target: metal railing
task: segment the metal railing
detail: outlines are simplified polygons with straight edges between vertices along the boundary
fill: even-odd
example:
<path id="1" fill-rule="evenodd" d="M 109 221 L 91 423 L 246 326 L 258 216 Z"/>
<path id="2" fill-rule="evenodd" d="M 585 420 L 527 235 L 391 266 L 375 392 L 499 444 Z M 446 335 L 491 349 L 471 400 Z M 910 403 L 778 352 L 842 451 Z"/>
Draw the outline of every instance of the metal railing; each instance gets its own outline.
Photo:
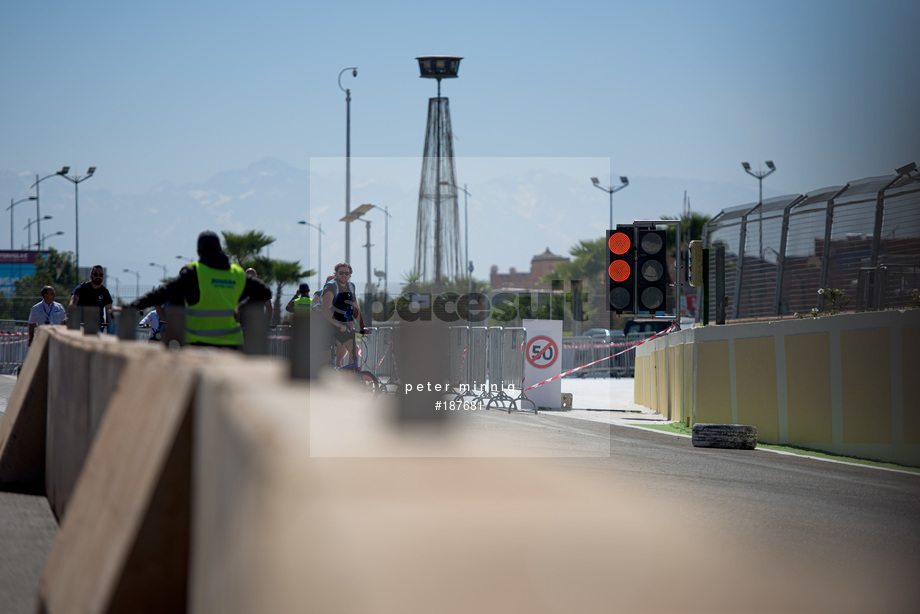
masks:
<path id="1" fill-rule="evenodd" d="M 17 374 L 22 365 L 28 352 L 28 322 L 13 320 L 0 320 L 0 374 Z"/>
<path id="2" fill-rule="evenodd" d="M 849 310 L 868 310 L 911 307 L 920 286 L 920 182 L 914 170 L 897 174 L 852 181 L 843 186 L 826 187 L 804 194 L 781 196 L 724 210 L 704 226 L 704 244 L 709 250 L 712 289 L 716 246 L 724 247 L 726 319 L 740 319 L 779 317 L 825 309 L 824 298 L 818 289 L 831 288 L 842 290 L 850 300 Z M 710 313 L 716 313 L 716 292 L 709 292 Z"/>

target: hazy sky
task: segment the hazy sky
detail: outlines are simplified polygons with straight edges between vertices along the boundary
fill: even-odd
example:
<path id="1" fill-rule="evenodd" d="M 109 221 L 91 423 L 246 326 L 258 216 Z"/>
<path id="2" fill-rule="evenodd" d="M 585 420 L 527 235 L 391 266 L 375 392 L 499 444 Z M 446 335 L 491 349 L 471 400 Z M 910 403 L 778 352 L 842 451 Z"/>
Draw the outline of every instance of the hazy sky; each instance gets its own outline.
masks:
<path id="1" fill-rule="evenodd" d="M 91 204 L 112 193 L 128 203 L 167 184 L 183 189 L 271 157 L 304 172 L 345 154 L 345 100 L 336 80 L 343 67 L 359 66 L 358 77 L 342 76 L 352 93 L 351 155 L 373 160 L 421 156 L 428 98 L 436 94 L 435 81 L 419 79 L 416 55 L 461 55 L 460 78 L 442 82 L 451 110 L 458 161 L 458 180 L 470 190 L 470 252 L 479 278 L 491 267 L 528 269 L 530 258 L 547 247 L 564 254 L 577 239 L 601 236 L 608 222 L 608 196 L 590 185 L 589 177 L 629 176 L 631 185 L 614 196 L 616 222 L 680 212 L 685 189 L 695 210 L 709 213 L 757 199 L 757 181 L 744 173 L 739 162 L 773 160 L 779 170 L 764 182 L 764 196 L 803 192 L 883 173 L 920 158 L 919 3 L 915 1 L 639 2 L 309 2 L 297 1 L 25 2 L 0 2 L 0 171 L 33 178 L 69 165 L 82 175 L 90 165 L 99 171 L 80 187 L 80 263 L 103 262 L 112 270 L 138 269 L 147 285 L 160 276 L 149 261 L 174 263 L 176 252 L 191 255 L 199 228 L 178 228 L 136 253 L 131 239 L 171 227 L 178 218 L 168 205 L 138 210 L 94 211 Z M 214 220 L 214 230 L 258 228 L 279 238 L 272 255 L 315 265 L 315 231 L 307 244 L 299 218 L 324 224 L 323 268 L 343 257 L 344 188 L 273 209 L 228 193 L 227 215 Z M 380 177 L 355 162 L 351 203 L 374 202 L 390 208 L 389 258 L 391 282 L 411 266 L 419 177 L 406 179 L 402 196 L 377 190 Z M 526 185 L 533 193 L 508 205 L 483 184 L 502 176 L 497 162 L 491 178 L 473 172 L 473 159 L 532 158 L 533 166 L 509 181 L 518 193 Z M 73 208 L 54 217 L 68 234 L 49 244 L 72 250 Z M 356 282 L 364 283 L 363 226 L 360 240 L 351 239 Z M 374 218 L 374 268 L 382 268 L 382 215 Z M 50 195 L 73 187 L 58 180 L 42 183 Z M 22 193 L 0 194 L 1 199 L 27 197 L 30 180 Z M 0 214 L 0 239 L 10 229 Z M 554 176 L 554 187 L 541 188 L 547 176 Z M 42 233 L 58 229 L 46 222 Z"/>

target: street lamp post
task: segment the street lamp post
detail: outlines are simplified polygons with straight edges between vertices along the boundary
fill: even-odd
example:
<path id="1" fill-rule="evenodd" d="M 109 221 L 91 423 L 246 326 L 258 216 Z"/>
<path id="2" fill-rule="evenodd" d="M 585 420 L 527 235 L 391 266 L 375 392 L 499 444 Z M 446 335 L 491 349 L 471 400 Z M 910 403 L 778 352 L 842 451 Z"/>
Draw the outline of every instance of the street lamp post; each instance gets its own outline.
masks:
<path id="1" fill-rule="evenodd" d="M 613 216 L 613 194 L 618 191 L 621 190 L 629 185 L 628 177 L 622 176 L 620 177 L 621 185 L 615 187 L 613 186 L 605 187 L 599 184 L 599 179 L 596 177 L 592 177 L 591 180 L 594 186 L 608 193 L 610 202 L 609 207 L 609 229 L 614 229 Z"/>
<path id="2" fill-rule="evenodd" d="M 753 171 L 750 164 L 746 161 L 742 162 L 743 169 L 750 175 L 758 179 L 759 185 L 759 190 L 758 209 L 762 223 L 762 198 L 763 194 L 762 189 L 763 179 L 775 172 L 776 168 L 773 160 L 767 160 L 765 163 L 769 170 L 765 171 L 761 170 Z M 761 260 L 763 260 L 763 231 L 761 222 L 760 226 L 760 248 L 759 246 Z"/>
<path id="3" fill-rule="evenodd" d="M 342 220 L 350 219 L 352 221 L 356 220 L 372 209 L 377 209 L 381 211 L 385 214 L 385 243 L 384 290 L 386 293 L 386 285 L 388 281 L 388 221 L 392 216 L 388 212 L 388 208 L 367 203 L 361 205 L 344 218 Z M 371 275 L 372 271 L 368 270 L 368 283 L 370 284 Z"/>
<path id="4" fill-rule="evenodd" d="M 34 224 L 39 224 L 41 220 L 46 220 L 53 219 L 53 216 L 47 215 L 39 219 L 32 220 L 30 217 L 28 220 L 27 225 L 23 228 L 27 230 L 27 249 L 31 249 L 32 245 L 31 238 L 31 226 Z M 37 229 L 36 239 L 37 238 L 35 245 L 40 248 L 40 231 Z"/>
<path id="5" fill-rule="evenodd" d="M 353 78 L 357 76 L 357 67 L 348 67 L 341 70 L 338 79 L 338 84 L 341 90 L 345 92 L 346 96 L 346 178 L 345 201 L 345 213 L 347 218 L 350 213 L 350 111 L 350 104 L 351 100 L 349 88 L 344 88 L 341 83 L 341 77 L 346 71 L 351 70 Z M 346 222 L 345 231 L 345 261 L 350 263 L 350 222 Z"/>
<path id="6" fill-rule="evenodd" d="M 163 279 L 164 283 L 167 278 L 168 278 L 167 267 L 165 264 L 160 264 L 152 262 L 148 266 L 158 267 L 162 268 L 163 274 Z"/>
<path id="7" fill-rule="evenodd" d="M 56 231 L 58 232 L 51 233 L 44 235 L 43 235 L 39 238 L 38 239 L 37 244 L 43 244 L 45 239 L 49 238 L 47 237 L 57 236 L 65 234 L 64 231 Z"/>
<path id="8" fill-rule="evenodd" d="M 136 271 L 125 268 L 122 272 L 134 274 L 136 278 L 135 301 L 139 296 L 139 284 L 140 272 Z"/>
<path id="9" fill-rule="evenodd" d="M 384 292 L 386 295 L 388 280 L 388 224 L 389 220 L 392 216 L 388 213 L 388 206 L 381 207 L 374 205 L 369 205 L 372 207 L 381 211 L 385 214 L 385 251 L 384 274 Z"/>
<path id="10" fill-rule="evenodd" d="M 388 233 L 388 220 L 391 216 L 387 209 L 371 204 L 367 203 L 361 205 L 354 210 L 340 221 L 346 222 L 355 221 L 372 209 L 376 208 L 384 212 L 386 216 L 386 228 L 385 233 Z M 367 307 L 370 302 L 370 298 L 372 282 L 372 273 L 370 253 L 371 244 L 370 237 L 370 220 L 362 220 L 366 222 L 367 238 L 367 272 L 368 278 L 366 290 L 365 305 L 368 312 L 366 319 L 370 314 L 370 309 Z M 385 255 L 385 265 L 384 286 L 386 292 L 387 274 L 387 264 Z M 385 236 L 385 254 L 387 250 L 388 236 Z"/>
<path id="11" fill-rule="evenodd" d="M 388 206 L 384 206 L 383 211 L 385 215 L 385 251 L 384 274 L 384 295 L 386 296 L 388 292 L 388 221 L 392 217 L 388 212 Z"/>
<path id="12" fill-rule="evenodd" d="M 313 224 L 304 220 L 302 220 L 297 223 L 317 229 L 319 231 L 318 238 L 318 255 L 317 278 L 318 285 L 321 289 L 325 279 L 322 276 L 321 256 L 322 248 L 322 237 L 325 233 L 322 229 L 322 224 Z"/>
<path id="13" fill-rule="evenodd" d="M 31 187 L 34 187 L 36 191 L 35 199 L 36 203 L 36 219 L 41 219 L 40 208 L 39 187 L 41 182 L 50 177 L 58 175 L 64 176 L 69 172 L 70 166 L 64 166 L 61 170 L 40 178 L 38 174 L 36 174 L 36 180 Z M 37 230 L 38 235 L 41 235 L 40 225 L 39 223 Z M 39 250 L 41 250 L 41 245 L 39 245 Z"/>
<path id="14" fill-rule="evenodd" d="M 369 305 L 373 287 L 371 261 L 371 247 L 372 247 L 370 230 L 371 228 L 371 221 L 367 219 L 364 220 L 366 227 L 366 255 L 367 277 L 367 282 L 365 294 L 365 308 L 370 313 L 370 309 Z"/>
<path id="15" fill-rule="evenodd" d="M 69 167 L 65 167 L 56 174 L 73 183 L 75 191 L 75 269 L 79 277 L 79 225 L 78 202 L 78 184 L 89 178 L 95 173 L 96 167 L 88 167 L 87 175 L 81 177 L 75 173 L 73 177 L 68 176 Z"/>
<path id="16" fill-rule="evenodd" d="M 13 208 L 18 204 L 29 201 L 33 200 L 37 201 L 37 197 L 33 196 L 14 202 L 11 198 L 11 205 L 6 209 L 10 211 L 11 222 L 10 225 L 10 250 L 14 250 L 13 243 Z"/>

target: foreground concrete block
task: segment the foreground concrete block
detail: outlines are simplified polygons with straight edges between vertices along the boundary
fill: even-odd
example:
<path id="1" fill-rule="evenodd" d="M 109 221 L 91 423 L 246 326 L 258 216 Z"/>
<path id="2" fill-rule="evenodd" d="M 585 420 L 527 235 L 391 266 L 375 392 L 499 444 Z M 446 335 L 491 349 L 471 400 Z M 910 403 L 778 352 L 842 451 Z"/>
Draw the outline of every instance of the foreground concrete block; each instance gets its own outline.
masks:
<path id="1" fill-rule="evenodd" d="M 48 389 L 48 358 L 49 334 L 45 327 L 39 327 L 22 368 L 0 424 L 0 489 L 31 494 L 45 494 L 45 460 L 46 416 Z"/>
<path id="2" fill-rule="evenodd" d="M 165 353 L 151 361 L 130 360 L 121 376 L 123 384 L 116 388 L 76 486 L 41 579 L 40 596 L 43 612 L 65 614 L 91 612 L 184 612 L 187 594 L 190 500 L 191 406 L 196 377 L 195 370 L 174 363 Z"/>

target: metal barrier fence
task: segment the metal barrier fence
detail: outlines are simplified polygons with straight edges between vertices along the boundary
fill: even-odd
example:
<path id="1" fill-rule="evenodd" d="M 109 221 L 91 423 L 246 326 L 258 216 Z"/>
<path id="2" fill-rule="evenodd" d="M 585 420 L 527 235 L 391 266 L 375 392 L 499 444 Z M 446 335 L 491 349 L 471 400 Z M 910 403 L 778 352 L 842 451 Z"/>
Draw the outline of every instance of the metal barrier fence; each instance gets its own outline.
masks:
<path id="1" fill-rule="evenodd" d="M 359 351 L 362 355 L 360 362 L 362 368 L 374 373 L 383 387 L 383 392 L 395 392 L 399 385 L 399 375 L 395 357 L 396 347 L 396 327 L 390 326 L 370 327 L 371 334 L 362 336 L 359 345 Z"/>
<path id="2" fill-rule="evenodd" d="M 724 246 L 726 319 L 735 319 L 783 316 L 825 309 L 825 297 L 817 291 L 823 288 L 841 289 L 850 300 L 847 310 L 868 310 L 906 307 L 917 301 L 916 292 L 920 285 L 920 175 L 909 165 L 894 175 L 867 178 L 798 195 L 787 195 L 724 210 L 704 227 L 704 245 L 709 248 Z M 709 300 L 711 314 L 716 313 L 716 295 L 712 290 Z M 715 249 L 709 249 L 710 271 L 715 271 Z M 715 289 L 715 279 L 711 272 L 710 285 Z"/>
<path id="3" fill-rule="evenodd" d="M 28 322 L 11 320 L 2 320 L 0 324 L 0 374 L 17 374 L 28 352 Z"/>
<path id="4" fill-rule="evenodd" d="M 528 401 L 522 391 L 524 387 L 524 359 L 525 329 L 518 327 L 479 327 L 451 327 L 449 333 L 449 380 L 458 395 L 499 406 Z M 360 367 L 375 374 L 386 392 L 396 392 L 399 384 L 399 371 L 395 356 L 399 326 L 377 326 L 359 339 L 358 347 Z M 600 360 L 632 347 L 651 334 L 637 334 L 609 342 L 598 341 L 596 337 L 570 337 L 563 340 L 563 371 Z M 28 351 L 28 324 L 20 321 L 0 321 L 0 374 L 18 373 Z M 577 372 L 569 377 L 589 377 L 632 376 L 634 368 L 634 352 L 630 351 Z M 268 355 L 285 359 L 290 356 L 291 326 L 282 325 L 270 328 L 268 339 Z M 150 329 L 137 327 L 135 337 L 139 341 L 148 341 Z"/>

